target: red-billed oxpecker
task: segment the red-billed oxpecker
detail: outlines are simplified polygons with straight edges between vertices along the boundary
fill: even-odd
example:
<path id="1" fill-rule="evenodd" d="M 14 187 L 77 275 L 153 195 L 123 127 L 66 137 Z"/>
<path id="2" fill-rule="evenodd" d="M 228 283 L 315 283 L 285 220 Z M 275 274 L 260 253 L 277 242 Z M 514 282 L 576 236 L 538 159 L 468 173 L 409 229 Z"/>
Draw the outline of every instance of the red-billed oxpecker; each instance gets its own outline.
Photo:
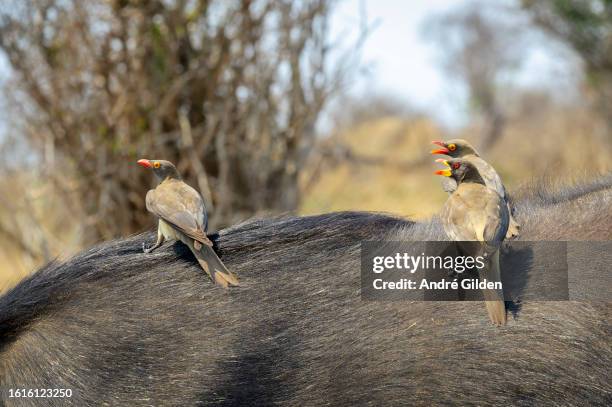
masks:
<path id="1" fill-rule="evenodd" d="M 157 240 L 153 246 L 146 248 L 143 242 L 143 252 L 149 253 L 159 247 L 166 240 L 179 240 L 189 247 L 200 265 L 215 283 L 226 288 L 230 285 L 238 285 L 238 278 L 226 268 L 213 249 L 213 244 L 206 235 L 207 223 L 207 214 L 203 199 L 195 189 L 183 182 L 175 166 L 170 161 L 141 159 L 138 164 L 153 171 L 157 178 L 161 181 L 155 189 L 149 190 L 146 196 L 146 209 L 159 218 Z"/>
<path id="2" fill-rule="evenodd" d="M 446 141 L 433 141 L 432 143 L 442 147 L 431 151 L 432 154 L 438 154 L 447 155 L 453 158 L 463 158 L 468 159 L 475 165 L 479 172 L 487 187 L 497 192 L 506 204 L 510 215 L 510 220 L 506 237 L 508 240 L 519 235 L 520 226 L 516 220 L 512 217 L 512 211 L 505 188 L 497 172 L 491 165 L 481 158 L 475 148 L 468 142 L 462 139 L 454 139 Z M 443 187 L 445 191 L 451 193 L 456 189 L 457 185 L 455 181 L 451 178 L 447 178 L 443 183 Z"/>
<path id="3" fill-rule="evenodd" d="M 487 187 L 480 171 L 469 159 L 451 159 L 444 163 L 449 168 L 436 171 L 436 174 L 451 178 L 456 182 L 457 187 L 450 195 L 444 206 L 441 215 L 441 219 L 445 231 L 449 238 L 457 242 L 476 241 L 481 242 L 477 249 L 479 255 L 483 255 L 486 259 L 484 268 L 478 271 L 480 280 L 494 283 L 501 282 L 499 262 L 499 248 L 506 235 L 509 222 L 509 214 L 507 206 L 501 197 L 493 190 Z M 504 325 L 506 321 L 506 313 L 502 290 L 485 288 L 482 291 L 490 321 L 497 325 Z"/>

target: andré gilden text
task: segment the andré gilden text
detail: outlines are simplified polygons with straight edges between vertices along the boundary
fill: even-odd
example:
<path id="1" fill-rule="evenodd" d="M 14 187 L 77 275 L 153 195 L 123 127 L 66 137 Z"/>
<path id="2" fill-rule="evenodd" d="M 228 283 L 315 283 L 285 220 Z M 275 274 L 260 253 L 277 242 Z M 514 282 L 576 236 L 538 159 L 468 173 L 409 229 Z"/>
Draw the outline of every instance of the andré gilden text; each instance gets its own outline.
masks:
<path id="1" fill-rule="evenodd" d="M 459 281 L 456 279 L 448 280 L 444 279 L 437 281 L 430 281 L 426 279 L 410 279 L 404 278 L 394 281 L 387 281 L 379 278 L 373 280 L 373 288 L 379 290 L 456 290 L 460 288 L 465 290 L 502 289 L 502 282 L 497 282 L 487 281 L 486 279 L 480 280 L 478 278 L 470 279 L 463 279 Z"/>

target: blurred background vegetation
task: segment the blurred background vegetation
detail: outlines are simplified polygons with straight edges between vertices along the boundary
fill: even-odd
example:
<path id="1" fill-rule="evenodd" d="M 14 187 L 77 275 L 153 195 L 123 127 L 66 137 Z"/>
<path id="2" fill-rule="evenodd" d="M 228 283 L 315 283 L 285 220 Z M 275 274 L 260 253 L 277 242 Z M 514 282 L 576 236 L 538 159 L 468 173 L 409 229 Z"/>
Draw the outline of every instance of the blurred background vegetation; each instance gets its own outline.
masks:
<path id="1" fill-rule="evenodd" d="M 403 2 L 304 0 L 25 0 L 0 3 L 0 70 L 2 97 L 0 139 L 0 292 L 40 265 L 100 241 L 151 229 L 156 222 L 144 209 L 144 196 L 153 183 L 152 175 L 134 165 L 138 158 L 164 158 L 175 162 L 187 181 L 198 188 L 210 206 L 212 230 L 252 217 L 291 212 L 306 214 L 348 209 L 384 211 L 420 219 L 438 212 L 446 197 L 433 173 L 430 140 L 460 137 L 470 140 L 499 171 L 510 191 L 536 177 L 580 179 L 609 171 L 612 148 L 612 0 L 454 1 L 427 12 L 418 24 L 420 41 L 434 51 L 436 67 L 449 84 L 459 90 L 460 120 L 443 121 L 434 109 L 423 109 L 412 102 L 421 95 L 400 95 L 376 84 L 366 57 L 369 38 L 388 23 L 383 19 L 370 19 L 368 11 L 387 4 L 397 18 L 409 12 Z M 551 76 L 547 86 L 517 84 L 534 44 L 552 54 L 556 64 L 570 71 L 570 85 Z M 353 8 L 358 17 L 339 25 L 343 11 Z M 405 54 L 406 61 L 422 60 L 423 55 Z M 394 55 L 402 51 L 388 47 L 383 52 Z"/>

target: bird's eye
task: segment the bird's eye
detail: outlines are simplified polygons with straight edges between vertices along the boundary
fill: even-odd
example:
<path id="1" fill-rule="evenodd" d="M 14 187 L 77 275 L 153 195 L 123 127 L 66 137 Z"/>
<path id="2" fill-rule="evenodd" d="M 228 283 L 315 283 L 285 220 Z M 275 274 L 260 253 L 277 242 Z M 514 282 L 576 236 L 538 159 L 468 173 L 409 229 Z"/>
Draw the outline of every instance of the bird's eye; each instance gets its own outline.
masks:
<path id="1" fill-rule="evenodd" d="M 454 144 L 450 144 L 449 143 L 448 148 L 451 151 L 455 151 L 456 149 L 456 145 Z"/>
<path id="2" fill-rule="evenodd" d="M 153 164 L 154 168 L 160 168 L 161 164 L 158 162 L 156 162 Z"/>
<path id="3" fill-rule="evenodd" d="M 460 163 L 454 163 L 453 165 L 453 169 L 459 169 L 460 165 Z"/>

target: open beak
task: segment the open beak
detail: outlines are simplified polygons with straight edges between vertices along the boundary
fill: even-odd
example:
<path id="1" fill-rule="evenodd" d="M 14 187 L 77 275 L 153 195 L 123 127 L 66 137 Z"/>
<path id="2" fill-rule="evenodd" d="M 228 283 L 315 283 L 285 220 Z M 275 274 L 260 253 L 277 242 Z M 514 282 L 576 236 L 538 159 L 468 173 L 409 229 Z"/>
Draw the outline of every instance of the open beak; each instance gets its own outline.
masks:
<path id="1" fill-rule="evenodd" d="M 150 161 L 146 159 L 141 159 L 137 161 L 137 164 L 147 168 L 151 168 L 152 166 Z"/>
<path id="2" fill-rule="evenodd" d="M 444 159 L 440 158 L 441 159 L 436 159 L 435 162 L 444 164 L 445 166 L 450 167 L 450 165 L 448 161 Z"/>
<path id="3" fill-rule="evenodd" d="M 436 154 L 447 155 L 449 154 L 449 150 L 447 148 L 443 148 L 441 149 L 431 150 L 431 154 Z"/>
<path id="4" fill-rule="evenodd" d="M 450 169 L 446 169 L 442 170 L 439 170 L 435 171 L 436 176 L 437 175 L 440 175 L 448 177 L 451 177 L 452 173 Z"/>
<path id="5" fill-rule="evenodd" d="M 432 149 L 431 154 L 439 154 L 446 155 L 450 152 L 449 151 L 446 147 L 446 144 L 442 141 L 432 141 L 432 145 L 433 144 L 437 145 L 443 148 L 439 149 L 433 150 Z"/>

